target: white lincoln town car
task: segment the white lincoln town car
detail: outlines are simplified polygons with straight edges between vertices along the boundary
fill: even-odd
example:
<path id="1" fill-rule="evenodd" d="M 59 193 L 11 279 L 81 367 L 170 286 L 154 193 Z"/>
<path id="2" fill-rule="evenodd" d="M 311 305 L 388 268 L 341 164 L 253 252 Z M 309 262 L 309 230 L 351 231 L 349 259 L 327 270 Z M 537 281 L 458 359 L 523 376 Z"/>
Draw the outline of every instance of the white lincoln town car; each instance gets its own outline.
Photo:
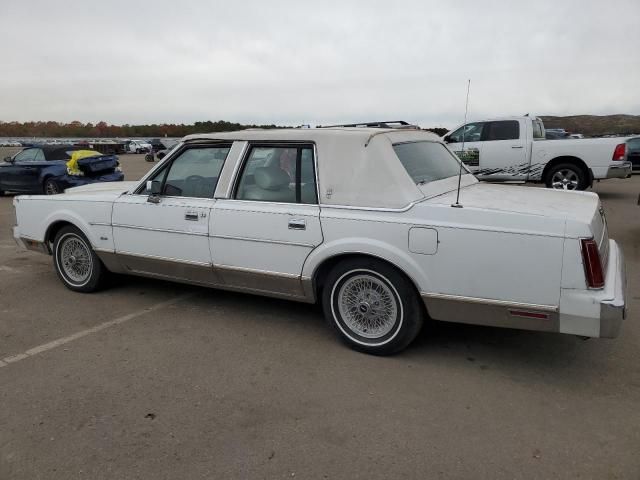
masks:
<path id="1" fill-rule="evenodd" d="M 95 291 L 110 272 L 146 276 L 312 303 L 321 301 L 327 320 L 350 347 L 373 354 L 389 354 L 403 349 L 415 338 L 426 319 L 611 338 L 617 336 L 625 314 L 625 274 L 623 256 L 618 244 L 609 238 L 604 213 L 596 194 L 479 183 L 466 169 L 461 176 L 459 159 L 433 134 L 419 130 L 374 128 L 320 128 L 316 129 L 254 130 L 189 136 L 140 181 L 75 187 L 57 196 L 28 195 L 15 197 L 16 221 L 14 236 L 20 246 L 52 255 L 55 270 L 65 286 L 79 292 Z M 460 180 L 459 203 L 455 201 Z"/>

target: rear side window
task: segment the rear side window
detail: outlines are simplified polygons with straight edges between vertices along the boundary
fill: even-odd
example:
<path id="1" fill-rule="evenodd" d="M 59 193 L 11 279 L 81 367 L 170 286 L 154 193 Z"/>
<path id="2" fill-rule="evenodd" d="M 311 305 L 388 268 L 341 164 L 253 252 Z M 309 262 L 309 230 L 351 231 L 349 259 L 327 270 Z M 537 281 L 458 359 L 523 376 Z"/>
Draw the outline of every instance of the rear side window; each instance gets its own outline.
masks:
<path id="1" fill-rule="evenodd" d="M 499 121 L 487 122 L 483 134 L 483 140 L 488 141 L 511 140 L 520 139 L 519 122 L 515 120 L 511 121 Z"/>
<path id="2" fill-rule="evenodd" d="M 445 147 L 439 143 L 422 141 L 424 142 L 414 142 L 395 144 L 393 147 L 397 156 L 407 172 L 416 184 L 422 184 L 451 177 L 458 175 L 460 167 L 459 160 Z M 463 169 L 463 174 L 468 172 Z"/>
<path id="3" fill-rule="evenodd" d="M 312 146 L 303 145 L 277 145 L 261 146 L 257 145 L 252 147 L 246 159 L 236 191 L 235 198 L 239 200 L 264 201 L 270 202 L 287 203 L 318 204 L 317 198 Z"/>

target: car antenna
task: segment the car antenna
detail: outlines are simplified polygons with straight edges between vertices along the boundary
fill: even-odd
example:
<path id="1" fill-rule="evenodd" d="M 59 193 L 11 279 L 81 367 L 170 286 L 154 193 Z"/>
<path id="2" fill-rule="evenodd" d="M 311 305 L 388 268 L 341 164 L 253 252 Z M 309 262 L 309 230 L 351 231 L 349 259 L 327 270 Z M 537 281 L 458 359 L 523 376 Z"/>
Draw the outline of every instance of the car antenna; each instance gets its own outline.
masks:
<path id="1" fill-rule="evenodd" d="M 469 78 L 468 82 L 466 99 L 464 120 L 462 136 L 462 144 L 461 155 L 464 156 L 464 150 L 466 129 L 468 108 L 469 99 L 470 85 L 471 80 Z M 461 156 L 459 159 L 460 166 L 459 171 L 457 193 L 456 202 L 450 206 L 457 208 L 463 208 L 463 205 L 459 203 L 460 191 L 461 185 L 461 181 L 463 166 L 463 161 Z"/>

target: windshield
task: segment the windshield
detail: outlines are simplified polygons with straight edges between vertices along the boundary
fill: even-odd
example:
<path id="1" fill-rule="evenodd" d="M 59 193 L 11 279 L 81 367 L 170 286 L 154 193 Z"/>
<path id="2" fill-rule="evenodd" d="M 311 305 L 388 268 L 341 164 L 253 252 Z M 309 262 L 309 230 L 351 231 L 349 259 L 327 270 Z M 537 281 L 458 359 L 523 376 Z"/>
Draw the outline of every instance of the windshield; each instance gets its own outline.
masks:
<path id="1" fill-rule="evenodd" d="M 393 147 L 400 161 L 408 173 L 416 184 L 420 184 L 443 179 L 458 175 L 460 167 L 458 159 L 443 145 L 436 142 L 423 141 L 419 142 L 414 142 L 395 144 Z M 463 169 L 463 174 L 468 173 L 467 169 Z"/>

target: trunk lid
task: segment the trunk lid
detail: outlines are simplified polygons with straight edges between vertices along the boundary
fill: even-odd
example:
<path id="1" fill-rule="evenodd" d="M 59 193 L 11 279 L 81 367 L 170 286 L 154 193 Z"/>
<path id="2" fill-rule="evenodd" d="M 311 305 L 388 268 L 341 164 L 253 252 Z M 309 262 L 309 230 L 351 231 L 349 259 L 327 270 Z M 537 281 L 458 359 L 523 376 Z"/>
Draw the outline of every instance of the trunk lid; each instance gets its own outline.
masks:
<path id="1" fill-rule="evenodd" d="M 563 191 L 508 185 L 501 185 L 482 183 L 476 183 L 463 188 L 460 193 L 460 202 L 463 206 L 483 209 L 542 216 L 548 216 L 556 218 L 569 218 L 591 224 L 599 205 L 599 199 L 596 194 L 589 192 L 581 192 Z M 429 203 L 450 205 L 456 201 L 456 191 L 454 190 L 425 201 Z"/>
<path id="2" fill-rule="evenodd" d="M 77 166 L 79 170 L 83 172 L 86 177 L 94 177 L 114 172 L 118 164 L 118 158 L 114 155 L 102 155 L 83 158 L 77 160 Z"/>

